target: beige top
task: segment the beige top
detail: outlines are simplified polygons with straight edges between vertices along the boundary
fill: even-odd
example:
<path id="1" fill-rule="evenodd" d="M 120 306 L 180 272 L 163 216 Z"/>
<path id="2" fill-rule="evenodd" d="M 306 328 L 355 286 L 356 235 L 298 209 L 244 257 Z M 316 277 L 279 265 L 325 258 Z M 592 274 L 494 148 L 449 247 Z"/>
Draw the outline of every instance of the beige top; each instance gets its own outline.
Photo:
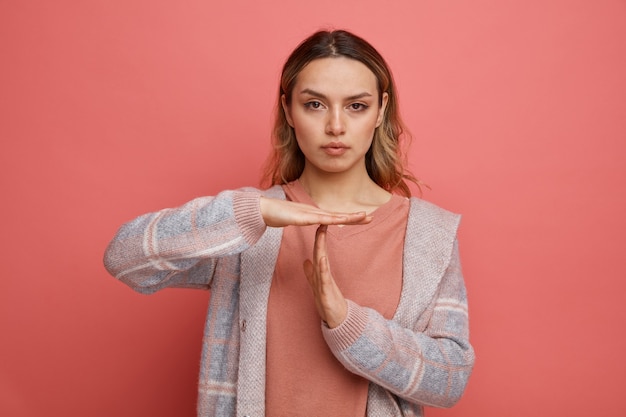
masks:
<path id="1" fill-rule="evenodd" d="M 305 259 L 311 259 L 316 226 L 285 227 L 270 291 L 267 318 L 267 348 L 266 415 L 279 417 L 352 416 L 365 416 L 369 381 L 348 371 L 333 355 L 324 340 L 320 329 L 321 323 L 302 266 Z M 375 309 L 388 319 L 392 318 L 399 302 L 402 285 L 402 254 L 410 200 L 394 194 L 390 201 L 377 209 L 371 224 L 348 226 L 329 226 L 327 240 L 331 270 L 344 296 L 357 304 Z M 283 187 L 289 200 L 315 205 L 299 182 L 295 181 Z"/>

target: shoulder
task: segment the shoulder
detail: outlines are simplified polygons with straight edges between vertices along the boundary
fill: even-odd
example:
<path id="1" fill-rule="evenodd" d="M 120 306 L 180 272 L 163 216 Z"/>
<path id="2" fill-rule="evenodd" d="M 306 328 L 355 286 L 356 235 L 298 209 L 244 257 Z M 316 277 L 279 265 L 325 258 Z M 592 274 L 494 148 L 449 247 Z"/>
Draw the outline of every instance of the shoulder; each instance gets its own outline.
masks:
<path id="1" fill-rule="evenodd" d="M 461 215 L 442 208 L 432 203 L 416 197 L 410 197 L 409 221 L 409 225 L 413 227 L 418 227 L 421 229 L 439 229 L 455 235 L 461 219 Z"/>
<path id="2" fill-rule="evenodd" d="M 457 233 L 461 217 L 460 215 L 444 209 L 434 204 L 418 198 L 411 198 L 411 202 L 410 206 L 405 239 L 407 248 L 415 255 L 426 261 L 443 266 L 448 264 L 455 243 L 457 239 Z"/>

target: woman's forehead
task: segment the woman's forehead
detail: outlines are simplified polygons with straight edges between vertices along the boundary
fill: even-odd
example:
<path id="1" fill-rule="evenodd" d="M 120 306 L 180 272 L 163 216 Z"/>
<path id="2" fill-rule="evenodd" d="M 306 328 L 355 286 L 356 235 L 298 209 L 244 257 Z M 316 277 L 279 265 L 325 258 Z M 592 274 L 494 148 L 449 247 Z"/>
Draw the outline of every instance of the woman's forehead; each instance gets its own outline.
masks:
<path id="1" fill-rule="evenodd" d="M 377 80 L 375 75 L 365 64 L 353 59 L 342 57 L 333 57 L 313 60 L 304 67 L 297 76 L 293 92 L 298 94 L 307 91 L 312 91 L 324 94 L 337 93 L 342 92 L 346 94 L 360 94 L 367 92 L 373 95 L 377 95 Z"/>

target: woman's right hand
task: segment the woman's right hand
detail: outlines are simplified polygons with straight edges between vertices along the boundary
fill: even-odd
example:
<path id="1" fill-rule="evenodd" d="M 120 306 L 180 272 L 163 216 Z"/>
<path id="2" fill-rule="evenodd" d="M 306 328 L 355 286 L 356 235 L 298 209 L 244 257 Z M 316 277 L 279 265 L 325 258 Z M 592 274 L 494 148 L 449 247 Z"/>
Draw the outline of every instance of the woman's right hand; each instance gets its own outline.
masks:
<path id="1" fill-rule="evenodd" d="M 261 197 L 260 200 L 260 208 L 263 219 L 267 226 L 274 227 L 283 227 L 291 225 L 303 226 L 312 225 L 328 225 L 351 224 L 367 224 L 372 220 L 372 216 L 368 216 L 366 212 L 348 213 L 336 213 L 323 210 L 311 205 L 283 200 Z"/>

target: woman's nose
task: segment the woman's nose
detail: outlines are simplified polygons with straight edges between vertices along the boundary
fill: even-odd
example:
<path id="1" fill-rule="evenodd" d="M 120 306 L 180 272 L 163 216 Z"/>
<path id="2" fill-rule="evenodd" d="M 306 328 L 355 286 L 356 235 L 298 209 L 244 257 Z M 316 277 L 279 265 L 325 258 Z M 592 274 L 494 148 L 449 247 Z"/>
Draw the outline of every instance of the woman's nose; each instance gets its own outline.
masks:
<path id="1" fill-rule="evenodd" d="M 345 124 L 343 112 L 339 109 L 334 109 L 328 112 L 328 116 L 326 128 L 326 133 L 335 136 L 343 134 L 345 131 Z"/>

